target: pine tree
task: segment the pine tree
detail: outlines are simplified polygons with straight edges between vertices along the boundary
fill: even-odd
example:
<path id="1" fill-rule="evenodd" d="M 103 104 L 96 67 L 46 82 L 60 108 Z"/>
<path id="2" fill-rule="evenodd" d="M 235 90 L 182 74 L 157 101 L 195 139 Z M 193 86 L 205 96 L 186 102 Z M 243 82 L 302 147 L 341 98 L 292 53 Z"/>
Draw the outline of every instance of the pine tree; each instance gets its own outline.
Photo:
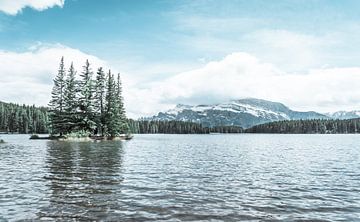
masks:
<path id="1" fill-rule="evenodd" d="M 66 124 L 66 133 L 68 133 L 72 131 L 77 128 L 78 120 L 76 113 L 77 111 L 78 104 L 77 95 L 77 91 L 76 72 L 74 68 L 73 63 L 71 63 L 65 82 L 64 99 L 64 113 L 63 117 Z"/>
<path id="2" fill-rule="evenodd" d="M 49 133 L 48 122 L 48 113 L 47 115 L 48 110 L 44 108 L 36 108 L 34 105 L 30 106 L 23 105 L 21 106 L 16 104 L 8 103 L 4 103 L 0 102 L 0 132 L 4 132 L 31 133 Z"/>
<path id="3" fill-rule="evenodd" d="M 122 92 L 122 85 L 120 77 L 120 74 L 118 74 L 117 79 L 116 90 L 116 94 L 117 112 L 117 117 L 118 119 L 119 117 L 120 123 L 119 133 L 124 134 L 129 132 L 129 126 L 127 122 L 126 114 L 124 105 L 123 101 Z"/>
<path id="4" fill-rule="evenodd" d="M 96 78 L 95 89 L 96 89 L 95 94 L 94 109 L 96 113 L 96 121 L 98 134 L 104 135 L 105 117 L 105 105 L 106 90 L 105 92 L 106 85 L 106 81 L 105 74 L 102 68 L 103 67 L 100 67 L 97 72 Z"/>
<path id="5" fill-rule="evenodd" d="M 120 135 L 121 121 L 118 115 L 119 111 L 118 110 L 119 107 L 117 103 L 118 102 L 117 97 L 116 86 L 115 82 L 114 77 L 109 69 L 107 80 L 107 84 L 106 89 L 107 87 L 106 98 L 106 116 L 105 114 L 106 131 L 107 135 L 113 137 Z"/>
<path id="6" fill-rule="evenodd" d="M 119 73 L 116 81 L 110 70 L 106 78 L 103 69 L 99 68 L 97 72 L 95 82 L 92 78 L 93 73 L 90 67 L 89 61 L 87 60 L 80 75 L 80 80 L 76 81 L 76 72 L 72 63 L 66 76 L 65 72 L 64 61 L 62 57 L 58 74 L 54 80 L 54 87 L 52 93 L 52 98 L 49 104 L 51 112 L 51 124 L 53 127 L 53 134 L 57 133 L 64 134 L 74 134 L 80 136 L 99 134 L 114 137 L 129 131 L 129 127 L 126 116 L 122 95 L 122 87 Z M 33 120 L 23 113 L 13 112 L 14 117 L 9 119 L 14 121 L 5 124 L 11 129 L 20 129 L 24 131 L 28 131 L 30 126 L 26 124 Z M 44 127 L 32 124 L 34 128 Z M 16 124 L 20 124 L 18 127 Z"/>
<path id="7" fill-rule="evenodd" d="M 90 133 L 93 133 L 95 126 L 93 108 L 93 95 L 94 93 L 92 76 L 93 72 L 92 73 L 90 66 L 90 64 L 87 59 L 86 62 L 85 66 L 83 66 L 83 71 L 80 76 L 81 78 L 79 86 L 80 87 L 79 104 L 79 108 L 80 126 L 82 130 L 87 131 Z"/>
<path id="8" fill-rule="evenodd" d="M 52 132 L 53 134 L 60 133 L 60 135 L 62 135 L 65 125 L 64 120 L 63 122 L 64 97 L 65 79 L 64 81 L 65 76 L 64 57 L 62 57 L 60 63 L 58 73 L 55 79 L 54 80 L 54 85 L 52 91 L 52 97 L 49 105 L 50 109 L 50 113 Z"/>

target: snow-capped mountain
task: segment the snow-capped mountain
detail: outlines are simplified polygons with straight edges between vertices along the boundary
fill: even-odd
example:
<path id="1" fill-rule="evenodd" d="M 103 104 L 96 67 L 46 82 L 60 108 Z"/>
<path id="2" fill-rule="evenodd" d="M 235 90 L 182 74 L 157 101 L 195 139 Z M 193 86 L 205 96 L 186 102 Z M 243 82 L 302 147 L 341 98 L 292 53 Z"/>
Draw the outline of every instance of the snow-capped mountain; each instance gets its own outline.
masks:
<path id="1" fill-rule="evenodd" d="M 352 111 L 339 111 L 331 113 L 326 113 L 326 115 L 334 119 L 345 119 L 360 118 L 360 112 L 359 110 L 356 110 Z"/>
<path id="2" fill-rule="evenodd" d="M 173 109 L 163 112 L 158 113 L 157 115 L 146 119 L 153 120 L 175 120 L 196 122 L 201 123 L 205 126 L 221 126 L 230 125 L 239 126 L 246 128 L 259 124 L 274 121 L 284 120 L 329 118 L 328 116 L 314 112 L 300 112 L 292 110 L 280 103 L 263 100 L 259 99 L 250 98 L 246 99 L 233 100 L 229 102 L 211 105 L 200 105 L 192 106 L 179 104 Z"/>

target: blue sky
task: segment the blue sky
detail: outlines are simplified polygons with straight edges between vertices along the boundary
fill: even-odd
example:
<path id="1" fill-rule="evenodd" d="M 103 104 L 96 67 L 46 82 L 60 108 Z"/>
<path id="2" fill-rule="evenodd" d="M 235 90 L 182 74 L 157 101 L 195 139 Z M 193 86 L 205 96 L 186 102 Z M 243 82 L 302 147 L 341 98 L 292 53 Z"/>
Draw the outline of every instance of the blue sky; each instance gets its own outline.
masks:
<path id="1" fill-rule="evenodd" d="M 66 0 L 63 7 L 54 7 L 40 12 L 27 7 L 15 16 L 1 14 L 2 32 L 0 36 L 0 41 L 3 49 L 21 51 L 38 42 L 47 43 L 60 43 L 100 57 L 110 61 L 128 60 L 136 62 L 154 63 L 196 63 L 197 59 L 218 59 L 235 51 L 249 51 L 260 54 L 262 49 L 257 49 L 259 43 L 250 35 L 258 31 L 275 30 L 284 30 L 298 34 L 308 35 L 320 38 L 329 34 L 348 32 L 349 26 L 358 26 L 360 1 L 313 1 L 309 0 L 303 1 L 257 1 L 238 1 L 234 0 L 222 1 L 201 1 L 143 0 L 136 1 L 130 0 L 107 0 L 103 1 L 91 0 Z M 328 57 L 325 62 L 332 61 L 332 65 L 351 65 L 356 61 L 344 60 L 334 61 Z M 338 54 L 343 54 L 345 50 L 351 50 L 353 46 L 338 48 L 325 50 L 336 50 Z M 231 47 L 223 47 L 226 42 L 231 43 Z M 336 51 L 332 56 L 337 57 Z"/>
<path id="2" fill-rule="evenodd" d="M 229 0 L 225 1 L 217 0 L 178 1 L 170 0 L 51 0 L 47 1 L 31 0 L 0 0 L 0 66 L 12 65 L 11 61 L 18 61 L 17 66 L 26 66 L 27 62 L 20 59 L 33 61 L 25 76 L 35 82 L 32 89 L 22 93 L 30 94 L 32 90 L 35 104 L 46 105 L 47 96 L 37 94 L 45 94 L 51 87 L 51 80 L 57 67 L 40 69 L 35 63 L 57 64 L 60 54 L 76 59 L 94 58 L 94 64 L 105 65 L 122 73 L 125 85 L 128 112 L 134 116 L 148 115 L 172 106 L 179 102 L 186 103 L 213 103 L 236 98 L 254 96 L 283 102 L 294 108 L 303 110 L 314 109 L 322 111 L 333 111 L 337 109 L 358 109 L 357 104 L 360 100 L 356 86 L 349 84 L 357 80 L 360 57 L 360 13 L 360 1 L 302 0 L 275 1 L 267 0 Z M 1 92 L 0 100 L 30 103 L 29 98 L 18 93 Z M 11 72 L 14 79 L 6 78 L 8 82 L 2 83 L 3 89 L 15 86 L 16 78 L 23 78 L 25 74 L 18 74 L 26 68 L 13 71 L 0 67 L 4 72 Z M 138 112 L 141 96 L 152 95 L 151 99 L 142 106 L 142 112 Z M 213 85 L 205 84 L 209 79 L 213 79 Z M 186 88 L 187 94 L 180 91 Z M 294 81 L 303 81 L 294 85 Z M 246 61 L 251 61 L 251 68 Z M 304 88 L 313 87 L 309 90 Z"/>

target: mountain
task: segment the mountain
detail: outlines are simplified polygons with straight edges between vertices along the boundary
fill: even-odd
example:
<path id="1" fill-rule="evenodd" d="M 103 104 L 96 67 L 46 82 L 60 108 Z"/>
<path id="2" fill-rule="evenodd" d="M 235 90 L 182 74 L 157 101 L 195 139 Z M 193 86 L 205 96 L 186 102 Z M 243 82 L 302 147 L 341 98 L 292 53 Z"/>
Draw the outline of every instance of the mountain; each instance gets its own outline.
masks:
<path id="1" fill-rule="evenodd" d="M 163 112 L 158 113 L 156 116 L 145 118 L 148 120 L 159 120 L 164 121 L 175 120 L 195 122 L 203 124 L 205 126 L 211 127 L 218 126 L 240 126 L 244 128 L 248 128 L 259 124 L 276 121 L 285 120 L 314 119 L 325 119 L 329 118 L 328 116 L 314 112 L 302 112 L 294 111 L 282 104 L 277 102 L 273 102 L 260 99 L 248 98 L 246 99 L 233 100 L 226 103 L 223 103 L 211 105 L 200 105 L 192 106 L 179 104 L 173 109 Z"/>
<path id="2" fill-rule="evenodd" d="M 333 119 L 338 119 L 343 120 L 348 119 L 359 118 L 360 116 L 360 112 L 359 110 L 356 110 L 352 111 L 339 111 L 331 113 L 327 113 L 325 114 Z"/>

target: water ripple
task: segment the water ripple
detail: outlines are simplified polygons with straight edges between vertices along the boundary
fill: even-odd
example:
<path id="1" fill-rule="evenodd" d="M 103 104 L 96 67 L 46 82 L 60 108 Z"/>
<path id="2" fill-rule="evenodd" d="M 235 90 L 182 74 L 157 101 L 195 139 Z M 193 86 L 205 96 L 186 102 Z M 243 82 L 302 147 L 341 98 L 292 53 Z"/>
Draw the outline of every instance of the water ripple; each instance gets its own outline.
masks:
<path id="1" fill-rule="evenodd" d="M 134 140 L 126 142 L 74 143 L 47 141 L 29 141 L 26 136 L 14 135 L 4 138 L 8 143 L 0 145 L 0 221 L 36 220 L 83 221 L 210 221 L 358 221 L 360 217 L 360 166 L 358 162 L 360 155 L 358 135 L 153 135 L 137 135 Z"/>

